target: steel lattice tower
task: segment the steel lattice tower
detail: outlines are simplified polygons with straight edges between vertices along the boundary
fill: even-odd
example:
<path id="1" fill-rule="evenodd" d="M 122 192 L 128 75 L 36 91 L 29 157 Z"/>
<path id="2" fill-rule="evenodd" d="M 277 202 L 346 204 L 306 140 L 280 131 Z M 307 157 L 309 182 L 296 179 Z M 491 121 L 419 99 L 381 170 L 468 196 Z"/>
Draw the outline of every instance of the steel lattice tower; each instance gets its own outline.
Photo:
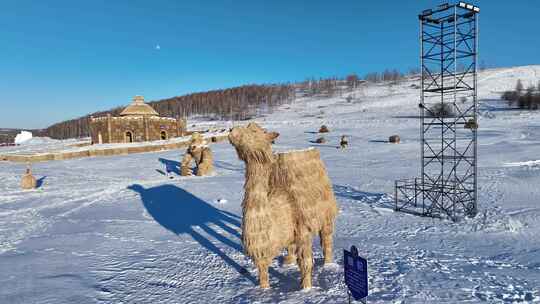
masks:
<path id="1" fill-rule="evenodd" d="M 477 79 L 478 18 L 479 7 L 461 2 L 455 5 L 443 4 L 434 9 L 425 10 L 419 16 L 420 24 L 421 60 L 420 128 L 421 150 L 421 176 L 413 180 L 396 180 L 395 209 L 413 212 L 428 216 L 447 216 L 454 220 L 458 219 L 460 215 L 475 216 L 477 212 Z"/>

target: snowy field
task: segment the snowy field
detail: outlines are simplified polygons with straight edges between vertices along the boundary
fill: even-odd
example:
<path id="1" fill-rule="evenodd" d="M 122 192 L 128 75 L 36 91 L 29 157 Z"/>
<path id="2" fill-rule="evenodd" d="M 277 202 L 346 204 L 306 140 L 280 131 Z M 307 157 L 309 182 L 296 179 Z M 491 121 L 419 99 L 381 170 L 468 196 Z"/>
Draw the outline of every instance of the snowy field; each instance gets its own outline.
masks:
<path id="1" fill-rule="evenodd" d="M 102 150 L 118 148 L 124 148 L 148 146 L 157 146 L 186 142 L 190 140 L 191 136 L 185 136 L 181 137 L 177 137 L 164 140 L 124 143 L 113 143 L 97 144 L 91 145 L 91 139 L 87 138 L 75 139 L 57 140 L 46 137 L 35 137 L 19 145 L 14 146 L 0 147 L 0 155 L 37 155 L 51 153 L 56 153 L 77 152 L 91 150 Z M 208 127 L 201 130 L 200 126 L 205 126 L 203 122 L 199 122 L 197 131 L 204 131 L 203 135 L 205 138 L 209 138 L 213 136 L 219 136 L 225 134 L 226 130 L 209 129 Z"/>
<path id="2" fill-rule="evenodd" d="M 300 99 L 259 121 L 266 127 L 281 134 L 275 146 L 277 151 L 315 146 L 319 148 L 333 183 L 340 210 L 337 220 L 334 247 L 335 265 L 322 267 L 322 251 L 315 239 L 314 289 L 299 291 L 299 270 L 295 267 L 283 267 L 281 258 L 275 260 L 270 272 L 271 290 L 261 290 L 256 286 L 257 272 L 251 261 L 243 255 L 240 241 L 241 205 L 244 167 L 229 144 L 224 142 L 213 145 L 217 174 L 210 177 L 179 177 L 177 169 L 170 180 L 162 172 L 177 165 L 185 151 L 172 151 L 38 163 L 33 166 L 40 187 L 36 191 L 22 192 L 18 185 L 25 165 L 0 162 L 0 303 L 346 303 L 346 290 L 343 280 L 342 250 L 355 244 L 369 263 L 370 303 L 540 303 L 540 130 L 540 112 L 509 110 L 499 98 L 501 92 L 514 87 L 518 78 L 526 85 L 540 81 L 540 66 L 485 70 L 479 78 L 481 116 L 479 122 L 479 215 L 457 223 L 399 213 L 392 210 L 394 180 L 419 175 L 419 126 L 416 118 L 419 91 L 410 87 L 411 81 L 395 86 L 373 85 L 354 92 L 357 101 L 348 104 L 343 97 L 327 99 Z M 329 143 L 320 145 L 310 143 L 319 136 L 313 133 L 323 124 L 330 126 Z M 350 135 L 350 147 L 344 151 L 335 148 L 342 134 Z M 399 134 L 403 141 L 398 145 L 382 143 L 392 134 Z"/>

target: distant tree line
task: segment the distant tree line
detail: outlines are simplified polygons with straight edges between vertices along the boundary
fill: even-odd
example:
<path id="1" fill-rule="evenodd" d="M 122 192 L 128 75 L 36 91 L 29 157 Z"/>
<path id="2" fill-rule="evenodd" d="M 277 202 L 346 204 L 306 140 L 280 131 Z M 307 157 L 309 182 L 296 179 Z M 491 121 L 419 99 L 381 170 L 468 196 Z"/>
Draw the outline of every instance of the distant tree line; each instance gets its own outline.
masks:
<path id="1" fill-rule="evenodd" d="M 0 129 L 0 144 L 9 143 L 13 143 L 16 136 L 22 130 L 18 129 Z"/>
<path id="2" fill-rule="evenodd" d="M 530 86 L 525 90 L 521 80 L 517 80 L 516 86 L 514 90 L 506 91 L 502 94 L 501 98 L 507 101 L 510 106 L 516 106 L 521 109 L 538 110 L 540 107 L 540 81 L 537 86 Z"/>
<path id="3" fill-rule="evenodd" d="M 382 72 L 375 72 L 366 74 L 363 79 L 353 73 L 344 77 L 314 78 L 292 84 L 260 85 L 249 85 L 226 89 L 190 94 L 156 101 L 148 103 L 161 115 L 168 117 L 190 117 L 197 116 L 215 120 L 246 120 L 257 116 L 262 113 L 271 111 L 275 107 L 293 100 L 297 95 L 304 96 L 318 96 L 329 97 L 340 95 L 345 92 L 350 92 L 366 82 L 390 82 L 394 83 L 419 74 L 419 69 L 411 69 L 406 73 L 402 73 L 395 69 L 388 69 Z M 82 117 L 54 124 L 43 130 L 32 130 L 38 136 L 47 136 L 57 139 L 84 137 L 89 136 L 89 120 L 90 116 L 98 117 L 107 115 L 118 116 L 127 104 L 125 106 L 113 108 L 107 111 L 96 112 Z"/>
<path id="4" fill-rule="evenodd" d="M 329 78 L 322 78 L 318 79 L 312 78 L 296 84 L 296 89 L 304 96 L 321 96 L 330 97 L 341 94 L 343 90 L 343 80 L 336 77 L 331 77 Z"/>
<path id="5" fill-rule="evenodd" d="M 297 83 L 296 87 L 303 96 L 315 96 L 319 95 L 325 97 L 340 95 L 344 92 L 351 91 L 359 87 L 363 83 L 369 82 L 374 83 L 387 82 L 398 83 L 403 80 L 420 74 L 420 70 L 416 68 L 411 68 L 407 73 L 403 73 L 395 69 L 388 69 L 382 72 L 374 72 L 368 73 L 362 78 L 353 73 L 341 78 L 337 77 L 321 78 L 317 79 L 313 78 L 308 79 L 302 82 Z"/>
<path id="6" fill-rule="evenodd" d="M 15 138 L 15 135 L 11 134 L 0 134 L 0 144 L 5 143 L 13 143 Z"/>
<path id="7" fill-rule="evenodd" d="M 400 72 L 396 69 L 387 69 L 381 73 L 377 72 L 374 72 L 366 74 L 365 79 L 366 81 L 373 82 L 387 82 L 389 81 L 394 82 L 399 81 L 407 77 L 406 76 L 406 75 Z"/>
<path id="8" fill-rule="evenodd" d="M 215 90 L 201 93 L 197 93 L 165 99 L 148 103 L 162 116 L 173 117 L 203 116 L 210 119 L 223 120 L 242 120 L 249 119 L 257 115 L 262 111 L 270 111 L 275 107 L 294 99 L 294 86 L 289 84 L 281 84 L 277 85 L 249 85 L 221 90 Z M 82 117 L 54 124 L 43 130 L 35 132 L 39 135 L 59 139 L 83 137 L 89 136 L 89 120 L 90 116 L 98 117 L 110 114 L 117 117 L 125 107 L 118 107 L 111 110 L 93 113 Z"/>

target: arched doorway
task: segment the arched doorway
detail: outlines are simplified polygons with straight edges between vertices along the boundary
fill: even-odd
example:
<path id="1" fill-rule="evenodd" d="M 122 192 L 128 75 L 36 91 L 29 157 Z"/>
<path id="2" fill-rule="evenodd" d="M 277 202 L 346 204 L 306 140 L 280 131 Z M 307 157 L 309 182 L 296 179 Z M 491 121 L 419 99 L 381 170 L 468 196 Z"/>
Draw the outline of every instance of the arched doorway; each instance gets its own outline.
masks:
<path id="1" fill-rule="evenodd" d="M 166 131 L 161 131 L 160 134 L 161 140 L 165 140 L 168 139 L 168 136 Z"/>
<path id="2" fill-rule="evenodd" d="M 127 131 L 125 134 L 125 142 L 129 143 L 133 142 L 133 135 L 131 131 Z"/>

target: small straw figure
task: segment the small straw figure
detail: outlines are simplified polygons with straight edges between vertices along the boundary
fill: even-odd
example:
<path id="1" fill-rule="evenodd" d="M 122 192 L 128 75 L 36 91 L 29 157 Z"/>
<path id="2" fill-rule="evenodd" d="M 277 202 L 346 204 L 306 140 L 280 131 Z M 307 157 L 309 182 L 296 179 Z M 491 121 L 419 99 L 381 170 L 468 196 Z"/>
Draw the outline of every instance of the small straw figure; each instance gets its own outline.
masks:
<path id="1" fill-rule="evenodd" d="M 474 130 L 478 129 L 478 124 L 474 119 L 470 119 L 465 123 L 464 127 L 465 129 L 469 129 Z"/>
<path id="2" fill-rule="evenodd" d="M 29 190 L 37 188 L 37 182 L 34 176 L 32 175 L 30 166 L 28 163 L 27 167 L 26 172 L 23 176 L 21 182 L 21 188 L 24 190 Z"/>
<path id="3" fill-rule="evenodd" d="M 322 125 L 319 130 L 319 133 L 326 133 L 330 132 L 327 126 L 326 125 Z"/>
<path id="4" fill-rule="evenodd" d="M 389 143 L 399 144 L 401 140 L 400 139 L 399 135 L 393 135 L 389 137 Z"/>
<path id="5" fill-rule="evenodd" d="M 340 145 L 341 149 L 343 149 L 347 148 L 348 144 L 347 136 L 343 135 L 341 137 Z"/>
<path id="6" fill-rule="evenodd" d="M 213 156 L 207 142 L 200 133 L 193 133 L 190 144 L 182 160 L 181 165 L 181 176 L 190 176 L 194 174 L 191 168 L 191 163 L 194 159 L 197 169 L 196 176 L 202 176 L 209 175 L 213 170 Z"/>

